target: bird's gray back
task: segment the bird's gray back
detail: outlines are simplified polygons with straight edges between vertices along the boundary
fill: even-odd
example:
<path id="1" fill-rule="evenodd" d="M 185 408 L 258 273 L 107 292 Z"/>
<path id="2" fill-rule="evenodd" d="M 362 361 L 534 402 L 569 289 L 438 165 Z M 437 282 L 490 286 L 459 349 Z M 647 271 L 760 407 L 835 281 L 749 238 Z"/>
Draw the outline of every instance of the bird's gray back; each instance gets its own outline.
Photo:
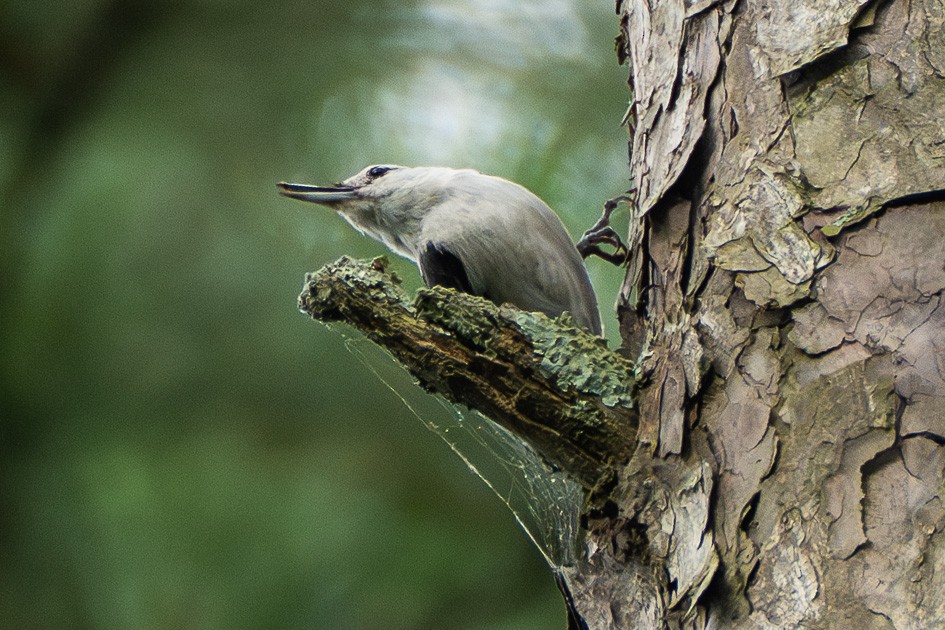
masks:
<path id="1" fill-rule="evenodd" d="M 452 183 L 449 195 L 441 200 L 423 219 L 420 230 L 421 241 L 443 245 L 462 261 L 474 292 L 499 303 L 509 302 L 525 310 L 543 312 L 555 317 L 567 309 L 579 324 L 598 335 L 602 330 L 595 296 L 582 260 L 560 219 L 542 200 L 522 187 L 509 181 L 471 171 L 459 171 Z"/>

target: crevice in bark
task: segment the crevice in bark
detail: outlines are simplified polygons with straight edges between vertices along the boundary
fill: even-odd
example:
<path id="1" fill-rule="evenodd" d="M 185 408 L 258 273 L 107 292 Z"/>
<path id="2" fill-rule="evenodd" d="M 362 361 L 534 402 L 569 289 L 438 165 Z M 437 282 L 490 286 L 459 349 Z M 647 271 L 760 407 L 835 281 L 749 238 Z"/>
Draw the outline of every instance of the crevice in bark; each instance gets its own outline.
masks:
<path id="1" fill-rule="evenodd" d="M 901 196 L 892 199 L 885 204 L 883 210 L 890 208 L 897 208 L 910 205 L 926 204 L 936 202 L 941 202 L 945 201 L 945 189 L 935 189 Z M 880 216 L 878 212 L 876 216 Z"/>
<path id="2" fill-rule="evenodd" d="M 930 440 L 940 446 L 945 446 L 945 437 L 929 431 L 917 431 L 919 432 L 909 433 L 901 436 L 903 440 L 914 438 L 922 438 Z"/>
<path id="3" fill-rule="evenodd" d="M 787 98 L 797 98 L 813 88 L 819 83 L 841 70 L 856 62 L 869 56 L 869 51 L 853 36 L 847 45 L 823 56 L 815 61 L 785 75 L 781 79 L 785 87 Z"/>

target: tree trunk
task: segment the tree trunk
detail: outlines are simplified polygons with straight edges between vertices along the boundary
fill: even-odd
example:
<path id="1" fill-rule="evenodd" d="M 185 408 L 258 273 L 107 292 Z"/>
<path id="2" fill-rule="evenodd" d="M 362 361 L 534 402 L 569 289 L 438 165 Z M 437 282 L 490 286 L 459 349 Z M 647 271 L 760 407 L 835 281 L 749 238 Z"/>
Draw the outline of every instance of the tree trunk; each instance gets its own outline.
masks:
<path id="1" fill-rule="evenodd" d="M 482 410 L 534 447 L 546 461 L 578 478 L 588 494 L 580 559 L 558 569 L 574 626 L 596 628 L 945 627 L 945 145 L 945 7 L 940 0 L 892 0 L 882 3 L 830 0 L 706 1 L 626 0 L 619 2 L 618 56 L 629 65 L 632 194 L 627 275 L 618 303 L 624 356 L 640 360 L 634 366 L 572 327 L 440 290 L 426 291 L 411 306 L 380 265 L 344 261 L 309 278 L 300 305 L 316 318 L 348 321 L 391 350 L 429 390 Z"/>
<path id="2" fill-rule="evenodd" d="M 883 3 L 795 0 L 700 2 L 628 0 L 618 3 L 622 32 L 617 51 L 631 68 L 631 175 L 636 192 L 629 233 L 631 260 L 619 307 L 623 341 L 632 357 L 645 348 L 638 451 L 622 479 L 628 495 L 645 484 L 657 489 L 620 505 L 627 526 L 645 534 L 633 539 L 649 570 L 638 610 L 608 607 L 599 595 L 628 588 L 607 566 L 634 553 L 632 546 L 615 544 L 613 519 L 588 562 L 601 564 L 597 590 L 572 588 L 575 605 L 590 626 L 945 628 L 945 304 L 945 7 L 940 0 L 893 0 Z"/>

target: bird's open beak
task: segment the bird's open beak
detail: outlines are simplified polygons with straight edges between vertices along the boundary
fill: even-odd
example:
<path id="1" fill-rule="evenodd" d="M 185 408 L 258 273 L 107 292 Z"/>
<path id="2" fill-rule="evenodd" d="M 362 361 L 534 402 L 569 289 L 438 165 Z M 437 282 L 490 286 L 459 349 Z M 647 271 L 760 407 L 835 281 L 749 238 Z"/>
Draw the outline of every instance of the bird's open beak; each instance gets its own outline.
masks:
<path id="1" fill-rule="evenodd" d="M 357 190 L 355 187 L 341 185 L 329 186 L 318 186 L 281 182 L 276 185 L 282 195 L 295 199 L 312 202 L 324 205 L 332 205 L 336 203 L 354 198 Z"/>

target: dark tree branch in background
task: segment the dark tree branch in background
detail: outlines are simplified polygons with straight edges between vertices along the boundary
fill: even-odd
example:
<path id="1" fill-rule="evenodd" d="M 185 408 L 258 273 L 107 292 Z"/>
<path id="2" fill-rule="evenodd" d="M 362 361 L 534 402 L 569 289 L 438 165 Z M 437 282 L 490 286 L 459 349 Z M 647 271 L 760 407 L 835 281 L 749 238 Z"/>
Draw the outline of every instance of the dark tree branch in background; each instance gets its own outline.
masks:
<path id="1" fill-rule="evenodd" d="M 71 42 L 60 63 L 51 68 L 45 60 L 32 58 L 30 42 L 22 41 L 8 33 L 0 47 L 0 71 L 34 98 L 33 114 L 29 129 L 29 138 L 23 145 L 28 153 L 20 160 L 21 168 L 13 184 L 24 182 L 30 172 L 41 178 L 46 177 L 44 166 L 51 152 L 60 146 L 63 138 L 80 122 L 92 107 L 113 70 L 124 58 L 124 53 L 173 16 L 170 3 L 162 1 L 143 3 L 126 0 L 113 0 L 103 6 L 81 35 Z M 8 188 L 16 193 L 17 185 Z"/>
<path id="2" fill-rule="evenodd" d="M 345 257 L 306 277 L 305 288 L 299 298 L 300 309 L 319 321 L 347 323 L 390 352 L 428 390 L 479 411 L 528 443 L 552 465 L 572 474 L 589 490 L 607 481 L 610 473 L 628 460 L 635 444 L 637 417 L 632 398 L 633 364 L 606 348 L 606 343 L 566 322 L 505 306 L 499 307 L 481 298 L 443 288 L 421 289 L 412 304 L 386 267 L 386 260 L 358 261 Z"/>
<path id="3" fill-rule="evenodd" d="M 0 260 L 7 271 L 0 279 L 0 291 L 9 295 L 19 278 L 19 266 L 12 261 L 21 260 L 22 239 L 15 237 L 28 216 L 38 210 L 30 204 L 20 204 L 23 194 L 41 182 L 46 183 L 54 160 L 68 135 L 83 123 L 107 84 L 110 74 L 125 59 L 125 53 L 175 14 L 165 0 L 143 3 L 132 0 L 113 0 L 104 5 L 86 28 L 66 45 L 56 64 L 35 55 L 33 42 L 26 37 L 0 29 L 0 74 L 27 95 L 31 103 L 25 137 L 18 145 L 23 150 L 14 160 L 0 191 L 0 208 L 17 207 L 17 212 L 0 212 Z M 5 310 L 0 303 L 0 314 Z"/>

